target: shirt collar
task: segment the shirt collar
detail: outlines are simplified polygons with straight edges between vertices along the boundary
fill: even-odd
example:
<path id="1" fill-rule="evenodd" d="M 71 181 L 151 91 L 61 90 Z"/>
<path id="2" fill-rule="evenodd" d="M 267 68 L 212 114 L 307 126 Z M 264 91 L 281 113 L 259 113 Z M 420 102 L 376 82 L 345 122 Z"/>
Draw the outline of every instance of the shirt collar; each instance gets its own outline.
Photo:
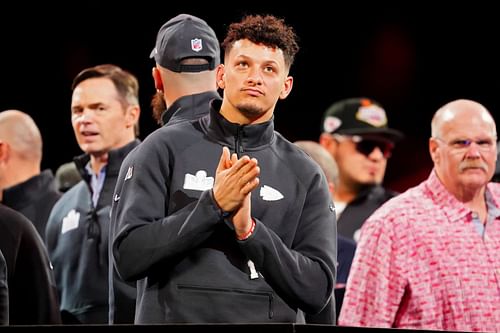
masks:
<path id="1" fill-rule="evenodd" d="M 433 201 L 437 202 L 443 209 L 449 220 L 453 222 L 462 220 L 472 213 L 472 212 L 467 206 L 448 191 L 436 174 L 435 169 L 433 169 L 426 183 L 426 187 L 433 197 Z M 498 203 L 494 199 L 487 186 L 486 188 L 485 193 L 485 198 L 488 209 L 488 215 L 492 215 L 496 217 L 500 217 L 500 209 Z"/>

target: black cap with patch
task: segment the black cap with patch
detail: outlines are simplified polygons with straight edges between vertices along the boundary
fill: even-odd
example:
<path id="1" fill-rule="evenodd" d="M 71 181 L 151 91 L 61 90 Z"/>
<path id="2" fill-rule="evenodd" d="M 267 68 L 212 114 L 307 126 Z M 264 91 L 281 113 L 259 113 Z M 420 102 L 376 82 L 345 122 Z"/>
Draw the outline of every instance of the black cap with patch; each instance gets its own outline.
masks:
<path id="1" fill-rule="evenodd" d="M 401 140 L 404 136 L 402 132 L 388 127 L 386 112 L 378 102 L 368 98 L 350 98 L 336 102 L 327 109 L 323 116 L 322 127 L 322 132 L 350 135 L 380 135 L 394 142 Z"/>
<path id="2" fill-rule="evenodd" d="M 220 49 L 219 42 L 213 29 L 203 20 L 197 17 L 187 14 L 181 14 L 167 21 L 160 29 L 157 35 L 156 44 L 150 55 L 161 66 L 175 72 L 199 72 L 207 70 L 212 70 L 220 64 Z M 203 58 L 207 60 L 209 64 L 194 65 L 182 64 L 181 61 L 188 58 Z"/>

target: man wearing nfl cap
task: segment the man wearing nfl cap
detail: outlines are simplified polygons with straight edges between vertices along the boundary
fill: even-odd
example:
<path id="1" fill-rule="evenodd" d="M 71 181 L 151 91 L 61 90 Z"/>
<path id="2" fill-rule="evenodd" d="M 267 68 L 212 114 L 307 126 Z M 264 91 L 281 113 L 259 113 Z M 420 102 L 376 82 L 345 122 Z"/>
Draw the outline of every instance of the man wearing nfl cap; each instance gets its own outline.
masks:
<path id="1" fill-rule="evenodd" d="M 403 137 L 402 133 L 394 129 L 389 128 L 386 113 L 379 103 L 369 98 L 358 97 L 341 100 L 330 106 L 324 114 L 322 133 L 319 141 L 332 155 L 336 161 L 339 169 L 339 180 L 334 196 L 337 218 L 337 226 L 339 234 L 353 239 L 357 241 L 359 237 L 359 230 L 364 222 L 378 207 L 397 193 L 382 186 L 388 159 L 396 142 Z"/>
<path id="2" fill-rule="evenodd" d="M 150 55 L 155 61 L 152 74 L 157 91 L 152 100 L 153 116 L 158 123 L 165 126 L 201 117 L 208 113 L 210 100 L 221 100 L 216 87 L 216 68 L 220 63 L 220 51 L 219 42 L 214 31 L 203 19 L 187 14 L 179 14 L 162 25 L 158 32 L 155 46 Z M 114 293 L 116 282 L 121 280 L 113 265 L 113 259 L 110 250 L 109 271 L 109 324 L 133 323 L 135 314 L 135 292 L 128 294 L 128 298 L 120 297 Z M 126 177 L 121 175 L 118 180 L 115 193 L 120 192 Z M 133 158 L 135 151 L 132 151 L 126 158 L 123 164 L 128 165 Z M 135 286 L 135 282 L 129 285 Z M 113 228 L 112 221 L 110 227 Z"/>
<path id="3" fill-rule="evenodd" d="M 212 99 L 221 99 L 217 92 L 216 77 L 216 69 L 220 62 L 220 51 L 219 42 L 214 31 L 203 19 L 187 14 L 180 14 L 165 23 L 158 32 L 155 46 L 150 55 L 157 62 L 152 72 L 157 92 L 152 101 L 153 115 L 159 124 L 174 123 L 185 120 L 189 120 L 197 118 L 208 113 L 207 105 Z"/>

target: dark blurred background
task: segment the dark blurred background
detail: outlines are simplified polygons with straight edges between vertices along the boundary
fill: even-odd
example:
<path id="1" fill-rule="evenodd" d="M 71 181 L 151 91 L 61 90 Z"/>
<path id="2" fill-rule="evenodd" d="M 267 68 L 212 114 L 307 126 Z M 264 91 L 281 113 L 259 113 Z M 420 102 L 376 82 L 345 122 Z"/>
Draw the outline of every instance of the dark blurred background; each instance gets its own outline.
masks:
<path id="1" fill-rule="evenodd" d="M 352 2 L 344 5 L 333 4 L 256 2 L 247 3 L 241 2 L 205 4 L 213 9 L 207 10 L 194 5 L 166 2 L 149 3 L 142 0 L 131 5 L 86 2 L 63 5 L 14 3 L 0 10 L 0 110 L 18 109 L 30 114 L 40 127 L 44 141 L 43 166 L 54 170 L 80 152 L 72 131 L 70 119 L 71 80 L 83 68 L 103 63 L 114 63 L 134 73 L 139 78 L 142 110 L 141 121 L 141 139 L 156 128 L 148 105 L 154 92 L 151 70 L 154 63 L 149 57 L 159 27 L 168 19 L 183 12 L 203 17 L 214 29 L 221 41 L 229 23 L 239 20 L 245 14 L 275 14 L 293 26 L 300 38 L 300 50 L 291 73 L 295 78 L 293 90 L 288 99 L 279 102 L 275 115 L 276 129 L 292 141 L 319 138 L 322 112 L 333 102 L 342 98 L 357 96 L 371 97 L 381 102 L 388 114 L 390 127 L 402 130 L 407 138 L 397 146 L 388 166 L 385 183 L 393 189 L 402 191 L 426 178 L 431 167 L 427 146 L 432 114 L 442 105 L 458 97 L 478 100 L 490 110 L 498 123 L 500 77 L 498 16 L 493 9 L 478 2 L 438 9 L 431 6 L 413 6 L 407 3 L 396 6 Z"/>

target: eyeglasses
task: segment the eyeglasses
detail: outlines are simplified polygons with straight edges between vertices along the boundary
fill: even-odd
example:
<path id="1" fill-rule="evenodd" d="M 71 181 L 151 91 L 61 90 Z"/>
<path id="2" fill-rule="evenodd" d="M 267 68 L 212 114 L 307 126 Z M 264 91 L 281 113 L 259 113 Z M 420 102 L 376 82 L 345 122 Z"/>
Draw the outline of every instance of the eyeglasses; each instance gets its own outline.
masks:
<path id="1" fill-rule="evenodd" d="M 337 141 L 341 142 L 347 140 L 352 141 L 355 145 L 355 149 L 360 153 L 368 157 L 377 147 L 382 153 L 383 157 L 387 159 L 391 156 L 394 147 L 394 143 L 388 140 L 381 139 L 369 137 L 364 137 L 357 135 L 348 136 L 346 135 L 333 134 L 333 136 Z"/>
<path id="2" fill-rule="evenodd" d="M 458 139 L 452 140 L 448 142 L 442 139 L 437 137 L 432 137 L 436 140 L 442 142 L 446 144 L 454 150 L 458 152 L 464 152 L 469 149 L 473 142 L 475 143 L 480 151 L 489 152 L 493 150 L 495 145 L 496 140 L 488 139 L 470 140 L 472 139 Z"/>

